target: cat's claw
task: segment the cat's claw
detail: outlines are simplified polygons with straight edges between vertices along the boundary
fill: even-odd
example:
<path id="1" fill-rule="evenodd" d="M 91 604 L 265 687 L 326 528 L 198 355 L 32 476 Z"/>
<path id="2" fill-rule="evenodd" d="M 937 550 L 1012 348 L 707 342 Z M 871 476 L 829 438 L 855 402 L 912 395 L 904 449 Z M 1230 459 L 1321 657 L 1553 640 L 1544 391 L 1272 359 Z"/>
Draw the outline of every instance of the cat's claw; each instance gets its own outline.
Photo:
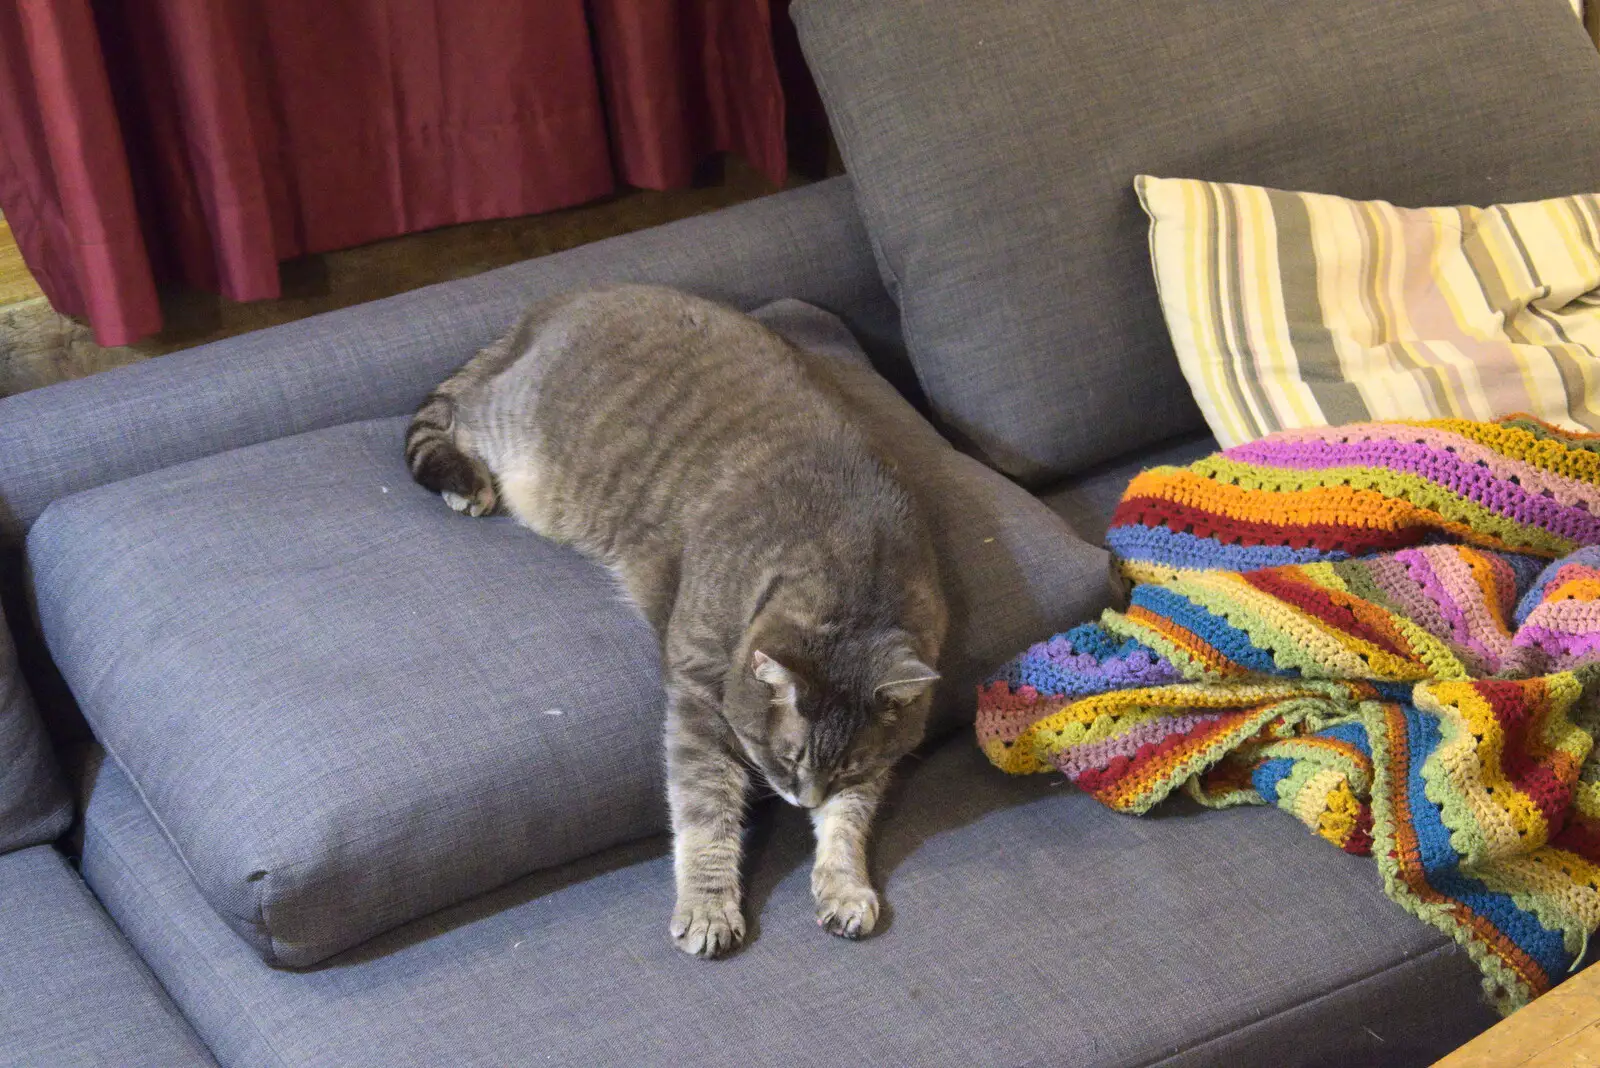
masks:
<path id="1" fill-rule="evenodd" d="M 441 495 L 446 504 L 455 511 L 474 517 L 480 517 L 492 512 L 496 505 L 496 496 L 492 487 L 485 486 L 478 489 L 469 497 L 445 490 Z"/>
<path id="2" fill-rule="evenodd" d="M 861 939 L 871 934 L 879 918 L 880 904 L 877 893 L 867 886 L 853 886 L 834 891 L 818 893 L 816 897 L 816 915 L 818 924 L 831 934 L 851 940 Z"/>
<path id="3" fill-rule="evenodd" d="M 737 900 L 706 899 L 690 903 L 680 903 L 674 913 L 669 930 L 677 947 L 685 953 L 705 959 L 714 959 L 735 949 L 742 943 L 746 930 L 741 908 Z"/>

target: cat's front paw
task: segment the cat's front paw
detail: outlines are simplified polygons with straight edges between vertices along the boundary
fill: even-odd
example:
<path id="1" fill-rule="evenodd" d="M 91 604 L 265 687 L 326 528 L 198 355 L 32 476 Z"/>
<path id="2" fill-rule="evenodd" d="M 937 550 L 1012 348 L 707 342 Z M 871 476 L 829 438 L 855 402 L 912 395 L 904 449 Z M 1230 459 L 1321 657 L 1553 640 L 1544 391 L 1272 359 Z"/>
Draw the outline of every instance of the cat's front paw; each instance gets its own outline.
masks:
<path id="1" fill-rule="evenodd" d="M 744 938 L 746 927 L 739 900 L 735 897 L 709 897 L 686 901 L 680 900 L 671 921 L 670 932 L 677 947 L 685 953 L 705 959 L 714 959 L 738 947 Z"/>
<path id="2" fill-rule="evenodd" d="M 833 935 L 853 940 L 867 937 L 873 930 L 880 915 L 880 901 L 876 892 L 865 883 L 840 881 L 826 878 L 814 879 L 813 886 L 818 924 Z"/>

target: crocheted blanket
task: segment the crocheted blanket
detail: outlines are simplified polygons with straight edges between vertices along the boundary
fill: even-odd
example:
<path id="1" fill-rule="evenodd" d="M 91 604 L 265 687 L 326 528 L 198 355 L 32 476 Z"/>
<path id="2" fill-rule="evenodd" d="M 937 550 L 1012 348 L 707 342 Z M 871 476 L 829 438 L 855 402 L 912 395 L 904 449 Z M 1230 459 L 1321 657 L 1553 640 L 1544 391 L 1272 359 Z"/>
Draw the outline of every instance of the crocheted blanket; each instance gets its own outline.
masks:
<path id="1" fill-rule="evenodd" d="M 1285 432 L 1180 468 L 1153 468 L 1134 479 L 1114 515 L 1107 542 L 1132 588 L 1128 607 L 1034 646 L 980 688 L 977 734 L 990 760 L 1012 774 L 1056 770 L 1113 810 L 1141 814 L 1178 789 L 1208 806 L 1275 803 L 1342 850 L 1375 857 L 1390 898 L 1463 944 L 1480 968 L 1496 1007 L 1508 1012 L 1548 989 L 1574 967 L 1600 923 L 1600 756 L 1594 754 L 1600 643 L 1600 437 L 1573 435 L 1518 415 L 1492 423 L 1457 420 L 1370 424 Z"/>

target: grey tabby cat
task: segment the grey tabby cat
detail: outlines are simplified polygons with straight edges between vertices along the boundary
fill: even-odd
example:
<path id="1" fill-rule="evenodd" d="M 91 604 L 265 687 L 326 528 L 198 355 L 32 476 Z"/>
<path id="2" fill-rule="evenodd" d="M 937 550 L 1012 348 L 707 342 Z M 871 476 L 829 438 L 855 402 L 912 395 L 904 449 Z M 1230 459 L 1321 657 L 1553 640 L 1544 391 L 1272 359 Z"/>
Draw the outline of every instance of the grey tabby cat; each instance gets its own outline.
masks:
<path id="1" fill-rule="evenodd" d="M 817 360 L 748 317 L 716 304 L 658 287 L 622 286 L 560 297 L 534 308 L 510 335 L 482 351 L 424 401 L 409 429 L 405 451 L 413 477 L 466 515 L 508 513 L 535 532 L 573 547 L 610 568 L 661 637 L 667 698 L 666 751 L 677 899 L 669 930 L 679 949 L 711 959 L 739 945 L 745 933 L 739 886 L 745 802 L 753 771 L 787 802 L 809 809 L 818 842 L 811 883 L 819 925 L 844 938 L 865 937 L 879 920 L 879 900 L 868 879 L 868 829 L 894 763 L 922 739 L 947 619 L 929 534 L 888 461 L 874 454 Z"/>

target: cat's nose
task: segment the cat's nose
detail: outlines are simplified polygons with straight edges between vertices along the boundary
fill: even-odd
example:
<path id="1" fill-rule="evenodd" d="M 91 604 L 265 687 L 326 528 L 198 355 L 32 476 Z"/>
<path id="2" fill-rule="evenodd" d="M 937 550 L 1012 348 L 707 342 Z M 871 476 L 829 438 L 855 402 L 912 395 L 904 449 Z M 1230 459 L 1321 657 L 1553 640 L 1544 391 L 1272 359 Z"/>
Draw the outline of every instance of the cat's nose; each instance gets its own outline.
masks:
<path id="1" fill-rule="evenodd" d="M 812 809 L 819 807 L 825 799 L 827 791 L 825 783 L 814 781 L 802 785 L 797 795 L 800 805 L 805 808 Z"/>

